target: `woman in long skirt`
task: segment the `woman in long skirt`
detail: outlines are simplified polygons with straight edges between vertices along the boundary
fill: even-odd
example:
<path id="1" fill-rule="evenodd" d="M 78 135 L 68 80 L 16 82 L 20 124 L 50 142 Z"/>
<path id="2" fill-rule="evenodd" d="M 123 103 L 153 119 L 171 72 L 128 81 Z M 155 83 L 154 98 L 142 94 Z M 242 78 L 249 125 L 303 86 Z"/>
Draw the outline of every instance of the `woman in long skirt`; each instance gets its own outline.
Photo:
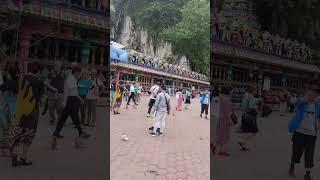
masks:
<path id="1" fill-rule="evenodd" d="M 176 96 L 177 100 L 177 104 L 176 109 L 177 111 L 181 111 L 182 104 L 184 100 L 183 96 L 182 91 L 180 88 L 179 91 L 178 91 Z"/>
<path id="2" fill-rule="evenodd" d="M 220 109 L 219 116 L 216 128 L 216 146 L 219 152 L 218 155 L 223 156 L 227 156 L 231 155 L 227 152 L 226 146 L 229 142 L 230 138 L 230 130 L 233 124 L 231 117 L 232 111 L 232 106 L 230 94 L 231 88 L 225 87 L 223 87 L 221 92 L 220 99 Z"/>

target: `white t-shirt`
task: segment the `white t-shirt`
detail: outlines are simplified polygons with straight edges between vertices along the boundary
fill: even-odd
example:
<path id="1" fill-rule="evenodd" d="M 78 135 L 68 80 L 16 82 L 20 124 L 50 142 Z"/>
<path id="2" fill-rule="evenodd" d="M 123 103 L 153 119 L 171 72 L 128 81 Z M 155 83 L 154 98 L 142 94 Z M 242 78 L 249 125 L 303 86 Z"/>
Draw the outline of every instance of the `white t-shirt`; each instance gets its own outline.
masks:
<path id="1" fill-rule="evenodd" d="M 70 74 L 65 81 L 64 85 L 64 89 L 66 89 L 63 91 L 67 94 L 64 94 L 68 97 L 69 96 L 78 96 L 79 94 L 78 90 L 77 81 L 73 74 Z"/>
<path id="2" fill-rule="evenodd" d="M 132 84 L 130 87 L 130 92 L 129 90 L 130 94 L 133 92 L 134 92 L 134 86 Z"/>
<path id="3" fill-rule="evenodd" d="M 316 136 L 316 131 L 318 124 L 317 126 L 315 111 L 315 103 L 309 103 L 308 108 L 305 113 L 304 117 L 301 123 L 299 128 L 297 129 L 297 133 L 298 132 L 308 135 Z"/>

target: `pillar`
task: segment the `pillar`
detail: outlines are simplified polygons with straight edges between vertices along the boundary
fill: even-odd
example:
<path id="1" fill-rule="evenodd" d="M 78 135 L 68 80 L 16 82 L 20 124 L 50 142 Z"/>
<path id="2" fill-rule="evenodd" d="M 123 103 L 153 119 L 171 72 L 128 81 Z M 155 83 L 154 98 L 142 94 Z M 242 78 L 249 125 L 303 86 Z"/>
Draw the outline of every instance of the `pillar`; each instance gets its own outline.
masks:
<path id="1" fill-rule="evenodd" d="M 28 59 L 29 55 L 30 45 L 32 37 L 32 32 L 29 28 L 25 28 L 20 30 L 23 30 L 20 32 L 19 39 L 20 45 L 19 43 L 21 50 L 20 49 L 21 53 L 20 51 L 19 58 L 23 61 L 19 62 L 19 68 L 22 76 L 28 73 L 28 63 L 26 60 Z"/>
<path id="2" fill-rule="evenodd" d="M 100 65 L 103 65 L 104 63 L 104 53 L 105 49 L 106 48 L 102 47 L 100 49 Z"/>
<path id="3" fill-rule="evenodd" d="M 64 50 L 64 54 L 63 52 L 64 56 L 63 54 L 64 59 L 63 57 L 64 61 L 70 61 L 69 56 L 70 46 L 70 42 L 69 41 L 65 41 L 63 44 L 65 45 Z"/>
<path id="4" fill-rule="evenodd" d="M 51 42 L 50 38 L 47 38 L 45 41 L 45 59 L 49 59 L 50 51 L 50 40 Z"/>
<path id="5" fill-rule="evenodd" d="M 81 49 L 81 63 L 84 65 L 88 65 L 89 61 L 90 53 L 90 46 L 87 44 L 86 44 L 82 46 Z"/>
<path id="6" fill-rule="evenodd" d="M 96 57 L 96 47 L 94 47 L 90 50 L 92 50 L 92 54 L 91 61 L 92 65 L 95 65 Z"/>
<path id="7" fill-rule="evenodd" d="M 74 55 L 75 61 L 79 63 L 80 62 L 79 53 L 80 47 L 76 45 L 74 47 Z"/>
<path id="8" fill-rule="evenodd" d="M 60 52 L 60 43 L 59 39 L 55 39 L 54 44 L 55 42 L 55 60 L 59 60 Z"/>
<path id="9" fill-rule="evenodd" d="M 172 85 L 172 89 L 174 92 L 176 88 L 175 87 L 175 80 L 173 78 L 172 83 L 173 81 Z"/>
<path id="10" fill-rule="evenodd" d="M 120 73 L 118 69 L 116 69 L 115 72 L 115 78 L 116 88 L 119 84 L 120 82 Z"/>

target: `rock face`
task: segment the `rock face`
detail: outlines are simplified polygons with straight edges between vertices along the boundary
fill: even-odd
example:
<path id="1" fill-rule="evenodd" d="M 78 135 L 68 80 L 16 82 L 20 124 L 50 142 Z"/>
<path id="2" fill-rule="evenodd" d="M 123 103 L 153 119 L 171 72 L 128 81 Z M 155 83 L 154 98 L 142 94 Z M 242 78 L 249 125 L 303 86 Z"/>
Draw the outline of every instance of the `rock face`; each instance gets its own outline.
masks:
<path id="1" fill-rule="evenodd" d="M 112 19 L 113 23 L 115 26 L 111 27 L 111 38 L 115 41 L 131 49 L 135 50 L 144 54 L 148 56 L 155 57 L 160 60 L 170 61 L 179 64 L 180 62 L 185 60 L 180 57 L 186 57 L 182 55 L 177 55 L 173 54 L 172 49 L 172 45 L 167 42 L 161 42 L 156 46 L 148 36 L 148 32 L 143 29 L 143 27 L 136 25 L 126 10 L 126 8 L 117 9 L 114 5 L 113 1 L 111 1 L 111 11 L 114 11 L 114 19 Z"/>

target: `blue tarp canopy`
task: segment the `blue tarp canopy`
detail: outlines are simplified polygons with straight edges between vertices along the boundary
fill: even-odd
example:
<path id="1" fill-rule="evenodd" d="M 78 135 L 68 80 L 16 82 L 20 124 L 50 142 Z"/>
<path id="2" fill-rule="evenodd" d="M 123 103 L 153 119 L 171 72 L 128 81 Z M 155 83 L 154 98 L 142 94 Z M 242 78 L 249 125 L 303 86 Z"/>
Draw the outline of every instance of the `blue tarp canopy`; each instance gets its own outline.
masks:
<path id="1" fill-rule="evenodd" d="M 128 62 L 128 53 L 124 46 L 120 44 L 113 42 L 111 42 L 110 45 L 110 56 L 111 60 L 115 60 L 124 62 Z"/>

